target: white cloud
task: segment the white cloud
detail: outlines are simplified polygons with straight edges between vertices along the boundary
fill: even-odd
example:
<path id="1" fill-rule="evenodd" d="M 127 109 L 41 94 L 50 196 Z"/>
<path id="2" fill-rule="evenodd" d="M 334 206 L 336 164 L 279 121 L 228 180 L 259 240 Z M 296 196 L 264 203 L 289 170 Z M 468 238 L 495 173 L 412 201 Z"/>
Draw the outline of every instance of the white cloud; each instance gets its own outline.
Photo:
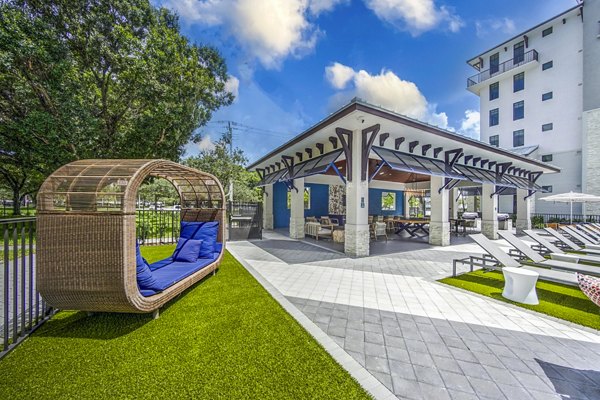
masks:
<path id="1" fill-rule="evenodd" d="M 327 12 L 333 10 L 337 5 L 341 4 L 345 4 L 349 3 L 349 0 L 310 0 L 308 7 L 309 10 L 312 14 L 317 15 L 323 12 Z"/>
<path id="2" fill-rule="evenodd" d="M 336 62 L 329 66 L 325 70 L 326 78 L 333 87 L 337 89 L 344 89 L 349 82 L 354 76 L 355 72 L 352 68 Z"/>
<path id="3" fill-rule="evenodd" d="M 204 135 L 197 144 L 198 147 L 200 151 L 208 151 L 213 150 L 215 149 L 215 145 L 212 139 L 210 134 Z"/>
<path id="4" fill-rule="evenodd" d="M 333 88 L 340 90 L 347 88 L 351 81 L 352 85 L 347 90 L 339 92 L 332 97 L 331 102 L 333 106 L 338 106 L 354 97 L 358 97 L 368 102 L 413 118 L 444 128 L 448 128 L 448 116 L 443 112 L 437 113 L 435 104 L 429 103 L 416 85 L 412 82 L 401 79 L 393 71 L 383 69 L 379 74 L 371 74 L 365 70 L 356 71 L 352 68 L 339 63 L 334 63 L 326 68 L 326 78 Z"/>
<path id="5" fill-rule="evenodd" d="M 461 120 L 461 124 L 458 133 L 472 138 L 479 139 L 480 135 L 480 112 L 475 110 L 465 110 L 465 118 Z"/>
<path id="6" fill-rule="evenodd" d="M 510 35 L 515 33 L 517 29 L 515 23 L 512 19 L 504 17 L 504 18 L 491 19 L 481 20 L 476 21 L 475 25 L 476 29 L 476 35 L 481 38 L 486 36 L 491 33 L 496 33 L 498 32 L 503 34 Z"/>
<path id="7" fill-rule="evenodd" d="M 225 91 L 226 91 L 233 94 L 236 99 L 237 100 L 239 92 L 239 83 L 240 83 L 238 78 L 232 75 L 229 75 L 228 79 L 225 83 Z"/>
<path id="8" fill-rule="evenodd" d="M 319 28 L 309 22 L 307 18 L 309 11 L 314 14 L 332 9 L 340 1 L 332 0 L 309 1 L 307 0 L 165 0 L 164 5 L 176 11 L 184 21 L 210 26 L 217 26 L 222 25 L 250 55 L 257 58 L 265 68 L 278 68 L 283 60 L 289 56 L 299 57 L 313 50 L 320 33 Z"/>
<path id="9" fill-rule="evenodd" d="M 464 24 L 461 18 L 453 12 L 453 10 L 444 6 L 438 7 L 433 0 L 364 0 L 367 7 L 370 9 L 382 20 L 407 30 L 413 35 L 417 35 L 426 31 L 433 29 L 442 24 L 446 24 L 448 29 L 452 32 L 457 32 Z"/>

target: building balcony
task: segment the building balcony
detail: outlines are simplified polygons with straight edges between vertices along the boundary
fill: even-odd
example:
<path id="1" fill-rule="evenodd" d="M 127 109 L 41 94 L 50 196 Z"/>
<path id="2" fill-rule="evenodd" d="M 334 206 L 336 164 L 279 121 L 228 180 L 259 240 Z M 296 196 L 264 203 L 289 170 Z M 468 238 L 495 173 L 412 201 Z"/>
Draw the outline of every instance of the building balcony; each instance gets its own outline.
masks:
<path id="1" fill-rule="evenodd" d="M 478 94 L 484 83 L 493 78 L 500 78 L 500 76 L 509 71 L 512 71 L 516 73 L 520 72 L 535 66 L 538 64 L 538 52 L 534 49 L 523 54 L 522 57 L 510 59 L 502 63 L 497 66 L 481 72 L 467 79 L 467 89 L 473 93 Z"/>

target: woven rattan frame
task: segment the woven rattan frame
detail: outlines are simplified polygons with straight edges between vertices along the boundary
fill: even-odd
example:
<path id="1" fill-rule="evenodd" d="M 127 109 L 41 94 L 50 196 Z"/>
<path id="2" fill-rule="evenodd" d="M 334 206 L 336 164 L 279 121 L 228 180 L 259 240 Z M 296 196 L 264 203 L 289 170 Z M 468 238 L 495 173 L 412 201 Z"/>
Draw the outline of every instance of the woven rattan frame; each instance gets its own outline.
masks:
<path id="1" fill-rule="evenodd" d="M 55 308 L 70 310 L 143 313 L 154 311 L 218 268 L 225 250 L 225 197 L 222 186 L 213 175 L 166 160 L 82 160 L 65 165 L 53 173 L 43 184 L 38 194 L 37 239 L 37 255 L 36 276 L 38 290 L 45 300 Z M 219 221 L 218 241 L 223 243 L 223 247 L 216 261 L 158 294 L 147 297 L 141 295 L 137 286 L 135 254 L 136 231 L 135 210 L 137 191 L 145 178 L 155 176 L 169 180 L 179 192 L 182 202 L 181 221 Z M 105 208 L 98 206 L 99 197 L 106 196 L 106 187 L 112 183 L 111 189 L 118 186 L 118 195 L 111 194 L 114 203 Z M 57 199 L 68 199 L 61 204 Z M 108 172 L 102 175 L 97 172 Z"/>

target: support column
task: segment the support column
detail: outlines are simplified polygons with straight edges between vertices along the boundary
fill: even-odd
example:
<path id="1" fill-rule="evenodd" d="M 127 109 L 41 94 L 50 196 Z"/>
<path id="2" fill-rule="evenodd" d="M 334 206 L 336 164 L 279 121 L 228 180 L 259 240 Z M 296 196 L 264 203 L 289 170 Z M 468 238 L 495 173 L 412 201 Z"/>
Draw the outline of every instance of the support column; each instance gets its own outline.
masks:
<path id="1" fill-rule="evenodd" d="M 431 213 L 429 231 L 429 243 L 433 245 L 444 246 L 450 245 L 450 226 L 449 219 L 450 191 L 444 189 L 438 193 L 438 191 L 444 184 L 445 177 L 431 176 L 430 185 L 431 207 Z"/>
<path id="2" fill-rule="evenodd" d="M 530 193 L 526 190 L 522 189 L 517 189 L 516 194 L 516 212 L 517 216 L 516 221 L 516 231 L 517 235 L 523 234 L 523 230 L 531 229 L 531 198 L 524 199 Z"/>
<path id="3" fill-rule="evenodd" d="M 457 198 L 459 193 L 458 188 L 454 188 L 449 191 L 450 200 L 449 198 L 450 210 L 450 218 L 455 219 L 459 218 L 458 217 L 458 211 L 459 206 Z"/>
<path id="4" fill-rule="evenodd" d="M 291 189 L 290 222 L 289 226 L 290 238 L 295 239 L 300 239 L 304 238 L 305 234 L 304 203 L 304 178 L 293 179 L 293 184 L 296 189 Z"/>
<path id="5" fill-rule="evenodd" d="M 273 202 L 273 185 L 267 185 L 264 187 L 263 200 L 263 228 L 269 230 L 274 229 Z"/>
<path id="6" fill-rule="evenodd" d="M 492 240 L 498 239 L 498 221 L 497 217 L 498 209 L 498 195 L 492 195 L 495 190 L 495 185 L 491 184 L 483 184 L 482 187 L 481 201 L 482 221 L 482 233 L 488 238 Z"/>
<path id="7" fill-rule="evenodd" d="M 368 203 L 369 199 L 368 192 L 368 180 L 362 182 L 361 179 L 362 132 L 356 129 L 353 133 L 352 141 L 349 145 L 352 150 L 352 179 L 346 183 L 346 213 L 345 236 L 345 253 L 350 256 L 355 257 L 369 256 L 370 236 L 368 222 Z"/>

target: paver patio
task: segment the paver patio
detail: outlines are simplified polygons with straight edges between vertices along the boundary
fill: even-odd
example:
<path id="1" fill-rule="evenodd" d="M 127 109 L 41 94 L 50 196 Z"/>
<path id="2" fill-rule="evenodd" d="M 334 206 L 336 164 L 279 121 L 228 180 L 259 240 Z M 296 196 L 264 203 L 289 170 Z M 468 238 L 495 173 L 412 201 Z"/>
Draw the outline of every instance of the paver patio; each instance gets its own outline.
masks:
<path id="1" fill-rule="evenodd" d="M 440 248 L 435 247 L 355 259 L 274 233 L 267 233 L 262 241 L 229 243 L 228 248 L 238 258 L 248 263 L 349 354 L 400 398 L 421 399 L 600 399 L 600 333 L 441 284 L 434 279 L 451 273 L 452 259 L 482 253 L 475 244 L 463 244 Z"/>

